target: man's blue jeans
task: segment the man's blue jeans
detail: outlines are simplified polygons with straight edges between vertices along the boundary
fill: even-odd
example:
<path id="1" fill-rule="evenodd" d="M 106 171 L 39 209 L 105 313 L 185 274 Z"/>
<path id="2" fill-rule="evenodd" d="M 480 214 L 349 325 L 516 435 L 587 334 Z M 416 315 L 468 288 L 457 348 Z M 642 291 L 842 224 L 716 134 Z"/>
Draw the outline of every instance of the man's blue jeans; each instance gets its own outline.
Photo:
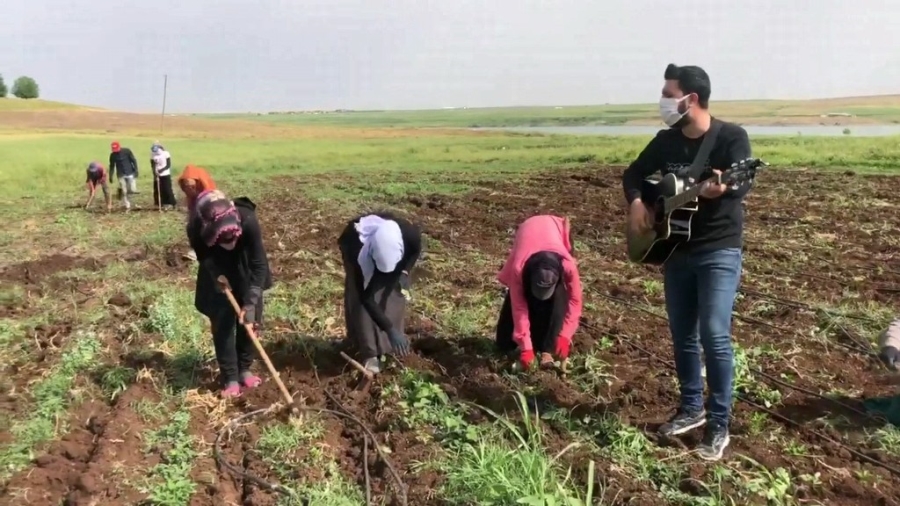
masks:
<path id="1" fill-rule="evenodd" d="M 701 346 L 705 355 L 707 380 L 710 393 L 707 411 L 707 419 L 727 427 L 732 407 L 733 369 L 733 351 L 731 339 L 732 312 L 741 274 L 742 252 L 739 247 L 700 252 L 677 251 L 666 261 L 664 275 L 666 307 L 674 346 L 674 355 L 679 383 L 682 409 L 697 412 L 703 408 L 703 383 L 701 373 Z"/>

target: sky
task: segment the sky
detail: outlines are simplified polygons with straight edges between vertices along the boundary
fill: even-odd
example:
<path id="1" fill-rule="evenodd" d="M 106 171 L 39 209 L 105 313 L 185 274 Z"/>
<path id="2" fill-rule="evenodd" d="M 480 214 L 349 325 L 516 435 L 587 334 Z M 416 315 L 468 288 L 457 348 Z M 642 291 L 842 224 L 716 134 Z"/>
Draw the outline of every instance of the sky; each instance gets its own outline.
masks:
<path id="1" fill-rule="evenodd" d="M 5 2 L 0 11 L 0 72 L 9 86 L 20 74 L 36 78 L 43 98 L 135 112 L 159 112 L 163 102 L 164 75 L 168 75 L 166 112 L 256 112 L 321 109 L 404 109 L 533 105 L 560 105 L 655 102 L 658 98 L 667 63 L 699 65 L 707 70 L 712 80 L 712 99 L 791 99 L 900 93 L 900 54 L 895 39 L 900 22 L 900 0 L 443 0 L 159 0 L 136 2 L 117 0 L 30 0 Z"/>

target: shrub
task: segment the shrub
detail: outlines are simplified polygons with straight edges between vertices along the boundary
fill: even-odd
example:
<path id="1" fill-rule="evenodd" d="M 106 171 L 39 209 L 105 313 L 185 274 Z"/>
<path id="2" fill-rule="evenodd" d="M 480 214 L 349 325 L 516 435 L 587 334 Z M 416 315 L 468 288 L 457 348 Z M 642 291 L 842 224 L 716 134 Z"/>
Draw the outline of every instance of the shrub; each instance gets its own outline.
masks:
<path id="1" fill-rule="evenodd" d="M 35 99 L 39 97 L 39 86 L 33 78 L 26 76 L 21 76 L 15 80 L 12 89 L 12 94 L 21 99 Z"/>

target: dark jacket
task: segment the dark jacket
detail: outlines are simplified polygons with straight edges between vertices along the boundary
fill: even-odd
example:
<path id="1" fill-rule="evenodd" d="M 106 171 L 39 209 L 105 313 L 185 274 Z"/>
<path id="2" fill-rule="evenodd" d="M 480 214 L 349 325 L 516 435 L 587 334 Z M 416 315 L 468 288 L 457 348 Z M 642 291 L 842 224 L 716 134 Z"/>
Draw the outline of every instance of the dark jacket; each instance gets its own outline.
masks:
<path id="1" fill-rule="evenodd" d="M 372 319 L 382 331 L 387 332 L 392 331 L 392 325 L 375 298 L 375 294 L 384 287 L 396 287 L 404 276 L 408 283 L 408 275 L 418 260 L 422 250 L 421 233 L 420 229 L 408 221 L 388 212 L 364 213 L 349 221 L 338 239 L 338 243 L 345 263 L 352 263 L 359 271 L 357 291 L 364 307 Z M 401 230 L 404 246 L 404 254 L 394 271 L 390 273 L 382 273 L 376 269 L 367 287 L 363 288 L 363 277 L 358 262 L 358 257 L 362 247 L 355 225 L 361 218 L 373 214 L 387 220 L 396 221 Z"/>
<path id="2" fill-rule="evenodd" d="M 698 198 L 699 206 L 691 221 L 691 236 L 689 241 L 679 248 L 683 251 L 701 252 L 727 248 L 741 248 L 743 241 L 743 210 L 742 201 L 752 187 L 748 181 L 735 190 L 730 188 L 721 196 L 714 199 Z M 680 129 L 665 129 L 659 131 L 623 174 L 622 181 L 626 198 L 629 203 L 640 197 L 642 181 L 657 171 L 663 174 L 673 173 L 678 177 L 686 177 L 694 158 L 698 152 L 704 136 L 696 139 L 686 138 Z M 712 176 L 712 169 L 726 170 L 734 163 L 752 156 L 748 134 L 744 128 L 736 124 L 715 119 L 712 121 L 720 121 L 722 125 L 706 165 L 706 169 L 700 177 L 704 179 Z"/>
<path id="3" fill-rule="evenodd" d="M 109 159 L 109 180 L 112 184 L 114 176 L 118 178 L 128 176 L 138 176 L 138 166 L 136 158 L 130 149 L 125 147 L 121 147 L 118 152 L 111 152 Z"/>
<path id="4" fill-rule="evenodd" d="M 234 203 L 241 218 L 242 233 L 234 249 L 229 251 L 218 246 L 208 247 L 200 235 L 202 223 L 199 217 L 195 216 L 188 225 L 188 238 L 200 264 L 198 271 L 195 298 L 195 308 L 206 316 L 211 316 L 221 309 L 222 304 L 229 304 L 224 295 L 219 292 L 215 281 L 219 275 L 224 275 L 228 281 L 235 297 L 242 306 L 254 302 L 254 293 L 259 294 L 273 286 L 273 282 L 258 220 L 255 211 L 256 205 L 246 197 L 234 198 Z"/>

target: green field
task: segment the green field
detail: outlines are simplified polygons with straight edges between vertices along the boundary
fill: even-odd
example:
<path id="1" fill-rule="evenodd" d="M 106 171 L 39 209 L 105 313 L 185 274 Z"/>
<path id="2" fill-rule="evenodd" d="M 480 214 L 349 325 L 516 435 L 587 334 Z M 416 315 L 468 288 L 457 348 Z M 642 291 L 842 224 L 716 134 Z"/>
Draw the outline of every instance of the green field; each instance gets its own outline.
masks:
<path id="1" fill-rule="evenodd" d="M 900 280 L 895 231 L 900 224 L 895 188 L 900 155 L 898 138 L 752 138 L 754 153 L 772 164 L 747 201 L 748 225 L 744 283 L 736 308 L 736 403 L 733 446 L 722 462 L 706 466 L 690 452 L 699 436 L 690 434 L 673 443 L 658 440 L 652 428 L 669 415 L 677 396 L 658 273 L 626 262 L 620 230 L 624 214 L 619 175 L 650 138 L 464 132 L 416 127 L 505 126 L 526 120 L 531 124 L 590 124 L 653 116 L 650 106 L 286 115 L 167 119 L 166 135 L 153 135 L 159 118 L 0 101 L 0 178 L 3 227 L 0 240 L 0 504 L 301 505 L 300 496 L 324 506 L 363 505 L 369 480 L 375 504 L 391 504 L 397 488 L 385 460 L 396 468 L 410 505 L 678 505 L 703 506 L 833 504 L 852 506 L 890 503 L 900 491 L 887 469 L 854 456 L 840 444 L 900 467 L 900 431 L 834 403 L 859 407 L 859 399 L 893 391 L 865 354 L 896 310 Z M 311 408 L 339 409 L 325 391 L 376 434 L 367 446 L 369 479 L 363 461 L 364 434 L 347 420 L 322 412 L 306 412 L 301 424 L 282 415 L 265 416 L 231 434 L 224 443 L 226 460 L 269 483 L 281 483 L 297 494 L 293 499 L 264 489 L 218 466 L 211 445 L 228 420 L 279 400 L 272 380 L 231 405 L 216 398 L 214 355 L 206 321 L 192 308 L 196 265 L 185 259 L 184 212 L 159 212 L 152 207 L 148 147 L 158 137 L 172 154 L 176 175 L 187 162 L 204 166 L 230 195 L 247 195 L 257 203 L 277 286 L 267 294 L 265 344 L 289 389 Z M 518 220 L 537 211 L 566 214 L 577 228 L 576 249 L 586 289 L 584 317 L 566 379 L 549 372 L 513 375 L 490 346 L 500 301 L 495 276 Z M 391 367 L 370 391 L 353 394 L 353 373 L 327 343 L 343 336 L 340 259 L 335 241 L 346 220 L 365 209 L 393 208 L 424 225 L 427 249 L 415 281 L 407 329 L 416 353 Z M 85 210 L 84 169 L 90 160 L 106 161 L 112 138 L 133 149 L 142 167 L 136 212 Z M 751 114 L 790 109 L 762 102 L 742 105 Z M 791 104 L 808 117 L 820 105 Z M 838 446 L 816 435 L 823 430 Z"/>
<path id="2" fill-rule="evenodd" d="M 232 114 L 205 115 L 212 118 L 224 119 L 249 118 L 261 121 L 302 125 L 372 127 L 431 127 L 448 128 L 551 126 L 639 125 L 659 125 L 658 110 L 656 104 L 624 104 L 619 105 L 552 106 L 532 107 L 468 108 L 398 111 L 336 111 L 276 112 L 250 115 Z M 900 96 L 889 96 L 799 101 L 757 100 L 713 102 L 711 108 L 715 115 L 728 120 L 750 125 L 814 125 L 895 124 L 900 123 Z"/>

